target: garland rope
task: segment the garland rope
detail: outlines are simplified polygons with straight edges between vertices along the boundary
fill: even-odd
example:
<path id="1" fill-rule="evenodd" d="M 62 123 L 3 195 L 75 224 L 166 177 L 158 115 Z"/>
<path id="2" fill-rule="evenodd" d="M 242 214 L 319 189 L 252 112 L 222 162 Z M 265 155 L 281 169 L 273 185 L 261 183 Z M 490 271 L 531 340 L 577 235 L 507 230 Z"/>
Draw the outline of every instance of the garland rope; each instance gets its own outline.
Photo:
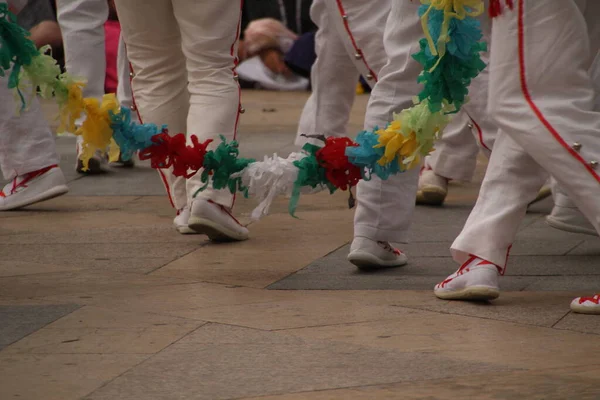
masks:
<path id="1" fill-rule="evenodd" d="M 60 127 L 83 137 L 82 160 L 86 169 L 90 157 L 98 150 L 105 151 L 112 144 L 119 147 L 122 160 L 129 160 L 137 151 L 141 160 L 150 160 L 152 168 L 171 168 L 174 175 L 189 178 L 199 173 L 203 185 L 194 196 L 211 185 L 216 189 L 226 189 L 256 198 L 260 205 L 251 213 L 254 220 L 266 215 L 274 199 L 281 194 L 290 197 L 289 212 L 294 217 L 301 192 L 326 188 L 332 193 L 337 190 L 350 191 L 350 205 L 354 202 L 351 190 L 361 179 L 368 180 L 375 176 L 383 180 L 391 176 L 419 166 L 422 158 L 432 151 L 435 141 L 440 138 L 453 113 L 457 113 L 468 100 L 469 83 L 486 67 L 479 54 L 487 50 L 477 17 L 484 12 L 483 0 L 422 0 L 419 15 L 425 36 L 419 41 L 420 51 L 412 56 L 424 68 L 417 81 L 423 84 L 423 90 L 415 96 L 413 106 L 396 114 L 386 127 L 360 132 L 356 138 L 322 138 L 322 147 L 310 144 L 286 158 L 265 156 L 262 161 L 241 158 L 237 141 L 228 142 L 222 135 L 217 146 L 209 150 L 212 140 L 201 142 L 193 134 L 188 138 L 182 133 L 170 136 L 167 126 L 133 123 L 129 109 L 120 106 L 114 95 L 105 95 L 101 101 L 83 97 L 84 81 L 61 72 L 46 48 L 36 49 L 27 32 L 17 25 L 15 16 L 9 12 L 6 4 L 0 4 L 0 76 L 8 76 L 8 87 L 15 90 L 20 103 L 18 112 L 26 110 L 28 100 L 37 92 L 44 98 L 55 97 L 59 107 Z M 496 1 L 490 14 L 497 14 L 499 6 Z M 76 128 L 76 120 L 85 117 L 80 127 Z"/>

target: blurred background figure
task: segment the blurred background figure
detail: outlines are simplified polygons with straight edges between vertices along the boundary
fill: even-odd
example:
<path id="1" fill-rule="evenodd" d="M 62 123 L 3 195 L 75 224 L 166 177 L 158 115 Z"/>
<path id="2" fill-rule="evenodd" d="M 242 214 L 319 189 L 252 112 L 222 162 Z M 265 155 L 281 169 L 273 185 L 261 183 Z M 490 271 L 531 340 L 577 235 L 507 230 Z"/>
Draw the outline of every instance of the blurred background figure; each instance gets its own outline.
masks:
<path id="1" fill-rule="evenodd" d="M 241 34 L 239 52 L 240 64 L 237 69 L 242 87 L 278 90 L 307 90 L 310 86 L 309 79 L 311 67 L 316 58 L 314 47 L 314 35 L 317 28 L 310 18 L 310 10 L 313 0 L 245 0 L 243 8 Z"/>
<path id="2" fill-rule="evenodd" d="M 96 98 L 100 100 L 105 93 L 117 90 L 121 105 L 130 107 L 135 111 L 129 86 L 129 69 L 124 46 L 119 50 L 120 28 L 112 0 L 57 0 L 57 18 L 62 34 L 65 52 L 65 69 L 73 76 L 84 78 L 88 81 L 84 91 L 84 96 Z M 107 159 L 106 155 L 98 151 L 90 161 L 88 170 L 84 172 L 82 162 L 78 159 L 81 152 L 81 138 L 78 138 L 77 150 L 78 158 L 76 169 L 79 173 L 94 174 L 106 172 Z M 115 88 L 115 78 L 118 86 L 126 85 L 123 89 Z M 134 166 L 130 161 L 121 165 L 125 166 Z"/>
<path id="3" fill-rule="evenodd" d="M 64 67 L 64 60 L 63 41 L 61 31 L 57 21 L 56 6 L 54 0 L 29 0 L 23 10 L 18 14 L 17 21 L 19 25 L 31 33 L 31 40 L 35 43 L 38 48 L 48 45 L 51 47 L 53 56 L 62 67 Z"/>

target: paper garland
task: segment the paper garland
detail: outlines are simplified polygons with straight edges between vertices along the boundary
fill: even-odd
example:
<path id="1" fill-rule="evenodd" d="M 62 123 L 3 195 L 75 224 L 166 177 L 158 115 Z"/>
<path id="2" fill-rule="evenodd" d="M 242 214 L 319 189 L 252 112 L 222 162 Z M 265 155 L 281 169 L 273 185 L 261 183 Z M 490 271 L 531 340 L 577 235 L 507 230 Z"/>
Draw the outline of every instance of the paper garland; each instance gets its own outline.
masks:
<path id="1" fill-rule="evenodd" d="M 354 141 L 348 138 L 322 138 L 323 146 L 308 145 L 284 159 L 275 155 L 259 161 L 240 158 L 237 141 L 227 142 L 223 136 L 214 150 L 209 150 L 212 140 L 201 143 L 192 134 L 188 140 L 182 132 L 171 137 L 166 126 L 132 123 L 129 110 L 119 106 L 114 95 L 107 95 L 101 100 L 82 98 L 83 81 L 61 73 L 53 59 L 43 51 L 38 51 L 28 37 L 28 33 L 17 26 L 5 4 L 0 4 L 0 77 L 11 69 L 8 86 L 17 91 L 23 110 L 27 101 L 24 90 L 29 85 L 32 95 L 38 87 L 42 97 L 55 96 L 59 105 L 61 127 L 83 137 L 83 160 L 85 165 L 96 150 L 105 150 L 112 141 L 119 146 L 122 160 L 128 160 L 138 151 L 141 160 L 150 160 L 152 168 L 171 168 L 174 175 L 188 178 L 198 173 L 204 185 L 194 195 L 211 185 L 216 189 L 225 189 L 255 197 L 260 203 L 252 215 L 253 219 L 265 215 L 276 195 L 290 196 L 289 212 L 294 215 L 300 194 L 307 189 L 350 190 L 362 179 L 368 180 L 376 176 L 384 180 L 390 176 L 420 166 L 421 158 L 430 153 L 451 118 L 468 100 L 468 85 L 486 67 L 479 55 L 488 48 L 481 40 L 482 35 L 477 17 L 483 12 L 483 0 L 422 0 L 419 12 L 425 36 L 420 42 L 420 51 L 412 57 L 424 67 L 417 81 L 423 84 L 423 89 L 415 98 L 415 105 L 396 114 L 386 128 L 360 132 Z M 79 128 L 75 130 L 75 121 L 84 114 L 86 118 Z"/>

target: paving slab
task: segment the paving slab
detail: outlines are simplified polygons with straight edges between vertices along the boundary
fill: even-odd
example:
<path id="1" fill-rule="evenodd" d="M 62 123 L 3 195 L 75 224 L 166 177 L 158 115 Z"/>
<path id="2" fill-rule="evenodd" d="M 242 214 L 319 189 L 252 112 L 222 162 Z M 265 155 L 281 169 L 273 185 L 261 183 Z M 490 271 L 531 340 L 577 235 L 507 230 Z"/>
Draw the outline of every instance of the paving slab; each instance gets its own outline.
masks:
<path id="1" fill-rule="evenodd" d="M 349 388 L 345 389 L 307 392 L 260 397 L 256 397 L 246 400 L 335 400 L 339 399 L 352 400 L 372 399 L 389 400 L 403 399 L 410 400 L 457 399 L 504 400 L 520 399 L 541 400 L 561 400 L 573 398 L 589 400 L 597 400 L 600 395 L 596 377 L 584 375 L 586 372 L 599 373 L 600 367 L 594 368 L 581 368 L 557 369 L 535 372 L 525 371 L 488 374 L 476 374 L 458 379 L 427 380 L 387 385 Z"/>
<path id="2" fill-rule="evenodd" d="M 164 399 L 228 399 L 298 391 L 322 390 L 334 388 L 457 376 L 467 376 L 474 373 L 506 371 L 507 368 L 488 363 L 474 362 L 461 362 L 460 367 L 451 359 L 431 353 L 403 352 L 337 342 L 304 339 L 288 335 L 217 324 L 209 324 L 200 328 L 167 349 L 87 396 L 85 400 L 96 400 L 124 398 L 131 400 Z M 365 363 L 372 366 L 367 369 L 362 367 Z"/>
<path id="3" fill-rule="evenodd" d="M 0 350 L 36 331 L 56 320 L 78 309 L 81 306 L 74 304 L 36 305 L 4 305 L 0 304 Z"/>

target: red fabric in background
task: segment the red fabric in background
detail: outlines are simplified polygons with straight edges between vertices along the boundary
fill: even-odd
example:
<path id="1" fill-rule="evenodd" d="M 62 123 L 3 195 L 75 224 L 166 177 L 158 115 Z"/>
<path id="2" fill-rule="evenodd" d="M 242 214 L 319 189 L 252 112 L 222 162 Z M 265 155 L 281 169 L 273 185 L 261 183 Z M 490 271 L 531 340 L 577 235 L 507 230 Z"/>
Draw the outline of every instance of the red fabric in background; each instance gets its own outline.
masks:
<path id="1" fill-rule="evenodd" d="M 105 36 L 106 68 L 105 85 L 105 93 L 116 93 L 118 81 L 117 66 L 117 58 L 120 34 L 121 29 L 118 21 L 109 20 L 104 24 Z"/>

